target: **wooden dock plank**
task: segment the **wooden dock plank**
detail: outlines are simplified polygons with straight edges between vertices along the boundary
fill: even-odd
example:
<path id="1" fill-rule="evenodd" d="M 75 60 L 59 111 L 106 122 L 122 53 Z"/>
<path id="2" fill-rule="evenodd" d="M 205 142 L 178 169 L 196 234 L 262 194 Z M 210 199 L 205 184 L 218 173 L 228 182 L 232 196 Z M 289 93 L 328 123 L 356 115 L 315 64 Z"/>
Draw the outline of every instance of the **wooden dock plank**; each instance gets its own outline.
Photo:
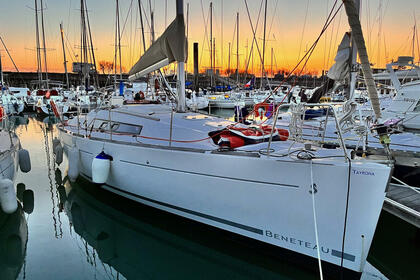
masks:
<path id="1" fill-rule="evenodd" d="M 384 209 L 402 219 L 420 228 L 420 193 L 410 188 L 403 186 L 399 186 L 395 184 L 391 184 L 386 195 L 387 199 L 386 203 L 384 205 Z"/>

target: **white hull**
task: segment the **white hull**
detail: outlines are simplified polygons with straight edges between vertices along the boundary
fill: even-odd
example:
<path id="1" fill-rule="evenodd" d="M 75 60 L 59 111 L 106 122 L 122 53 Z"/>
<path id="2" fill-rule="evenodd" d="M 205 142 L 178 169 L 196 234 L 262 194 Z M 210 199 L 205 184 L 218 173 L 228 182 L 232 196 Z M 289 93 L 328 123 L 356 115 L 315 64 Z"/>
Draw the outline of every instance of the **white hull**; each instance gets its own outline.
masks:
<path id="1" fill-rule="evenodd" d="M 4 107 L 6 114 L 11 115 L 17 115 L 21 114 L 24 110 L 24 103 L 22 102 L 18 102 L 20 103 L 3 103 L 2 106 Z"/>
<path id="2" fill-rule="evenodd" d="M 0 179 L 9 179 L 14 181 L 18 168 L 18 161 L 19 141 L 17 138 L 12 136 L 14 142 L 12 147 L 10 147 L 10 138 L 7 131 L 0 131 Z"/>
<path id="3" fill-rule="evenodd" d="M 125 144 L 79 137 L 70 134 L 60 129 L 60 136 L 66 152 L 74 145 L 78 148 L 80 156 L 79 167 L 80 173 L 88 179 L 92 177 L 91 168 L 93 158 L 103 150 L 113 156 L 109 178 L 103 187 L 110 191 L 150 206 L 219 228 L 315 258 L 317 257 L 312 206 L 312 196 L 309 191 L 311 184 L 311 165 L 309 161 L 295 161 L 251 156 L 245 160 L 243 156 L 205 152 L 196 152 L 137 144 Z M 350 170 L 348 163 L 329 160 L 313 160 L 313 178 L 318 190 L 315 196 L 317 221 L 322 260 L 340 266 L 347 197 L 349 197 L 344 250 L 344 267 L 360 273 L 364 266 L 382 206 L 390 168 L 379 164 L 354 162 Z M 347 179 L 350 172 L 350 188 Z"/>

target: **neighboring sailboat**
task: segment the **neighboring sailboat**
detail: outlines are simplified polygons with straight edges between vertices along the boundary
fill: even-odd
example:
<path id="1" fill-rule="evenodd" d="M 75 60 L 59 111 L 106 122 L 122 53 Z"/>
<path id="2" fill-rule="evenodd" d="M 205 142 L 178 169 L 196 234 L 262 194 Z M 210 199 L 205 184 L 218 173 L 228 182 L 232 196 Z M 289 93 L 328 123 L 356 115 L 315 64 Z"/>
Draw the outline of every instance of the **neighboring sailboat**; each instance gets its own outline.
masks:
<path id="1" fill-rule="evenodd" d="M 162 35 L 145 53 L 130 71 L 130 79 L 134 80 L 173 62 L 178 62 L 177 104 L 175 112 L 168 104 L 128 106 L 98 110 L 71 120 L 66 124 L 59 125 L 60 137 L 69 158 L 69 167 L 73 176 L 79 174 L 92 181 L 99 183 L 105 189 L 138 202 L 181 216 L 285 249 L 313 262 L 319 259 L 326 269 L 361 276 L 382 206 L 391 169 L 388 165 L 362 159 L 352 159 L 345 148 L 329 149 L 309 145 L 299 141 L 298 129 L 291 130 L 292 141 L 284 141 L 289 133 L 265 126 L 249 127 L 206 115 L 186 112 L 185 103 L 185 83 L 184 66 L 186 55 L 185 27 L 183 13 L 183 0 L 177 0 L 177 17 Z"/>
<path id="2" fill-rule="evenodd" d="M 16 192 L 14 182 L 19 165 L 22 172 L 29 172 L 31 168 L 30 159 L 28 151 L 21 148 L 21 145 L 18 137 L 15 132 L 8 128 L 9 127 L 7 115 L 5 115 L 2 107 L 0 105 L 0 180 L 0 206 L 4 213 L 10 214 L 16 211 L 18 207 L 16 199 Z"/>

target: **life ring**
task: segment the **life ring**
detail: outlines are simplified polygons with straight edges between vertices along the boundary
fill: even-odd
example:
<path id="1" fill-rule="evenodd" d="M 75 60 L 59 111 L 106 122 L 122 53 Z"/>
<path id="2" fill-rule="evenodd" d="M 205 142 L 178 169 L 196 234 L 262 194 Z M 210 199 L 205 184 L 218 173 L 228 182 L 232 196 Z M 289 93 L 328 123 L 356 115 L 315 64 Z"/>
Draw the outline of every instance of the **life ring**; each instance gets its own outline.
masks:
<path id="1" fill-rule="evenodd" d="M 254 109 L 254 113 L 255 117 L 260 117 L 261 120 L 267 111 L 268 111 L 270 104 L 262 102 L 255 105 Z"/>
<path id="2" fill-rule="evenodd" d="M 55 103 L 54 102 L 53 100 L 50 100 L 50 104 L 54 114 L 57 118 L 60 118 L 60 115 Z"/>
<path id="3" fill-rule="evenodd" d="M 145 94 L 141 91 L 139 91 L 139 95 L 141 100 L 145 99 Z"/>

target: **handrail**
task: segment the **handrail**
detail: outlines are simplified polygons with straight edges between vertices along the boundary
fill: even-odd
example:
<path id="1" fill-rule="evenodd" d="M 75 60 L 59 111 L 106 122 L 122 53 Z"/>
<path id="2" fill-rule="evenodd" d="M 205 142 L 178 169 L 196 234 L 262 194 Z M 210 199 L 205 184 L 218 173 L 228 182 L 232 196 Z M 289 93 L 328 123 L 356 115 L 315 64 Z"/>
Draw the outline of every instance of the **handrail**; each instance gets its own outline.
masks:
<path id="1" fill-rule="evenodd" d="M 347 160 L 347 148 L 344 141 L 343 136 L 343 134 L 340 126 L 339 123 L 336 110 L 334 106 L 337 105 L 342 105 L 345 103 L 300 103 L 300 104 L 296 106 L 302 106 L 303 108 L 303 114 L 301 115 L 302 121 L 302 125 L 305 121 L 305 117 L 306 109 L 312 107 L 316 107 L 327 108 L 328 113 L 324 122 L 324 131 L 321 137 L 322 140 L 318 142 L 324 143 L 325 137 L 325 132 L 327 129 L 327 125 L 328 121 L 329 113 L 332 112 L 337 131 L 337 135 L 340 145 L 343 150 L 345 155 L 345 159 Z M 311 141 L 310 139 L 306 139 L 304 140 Z M 290 123 L 294 123 L 296 122 L 292 122 Z"/>

